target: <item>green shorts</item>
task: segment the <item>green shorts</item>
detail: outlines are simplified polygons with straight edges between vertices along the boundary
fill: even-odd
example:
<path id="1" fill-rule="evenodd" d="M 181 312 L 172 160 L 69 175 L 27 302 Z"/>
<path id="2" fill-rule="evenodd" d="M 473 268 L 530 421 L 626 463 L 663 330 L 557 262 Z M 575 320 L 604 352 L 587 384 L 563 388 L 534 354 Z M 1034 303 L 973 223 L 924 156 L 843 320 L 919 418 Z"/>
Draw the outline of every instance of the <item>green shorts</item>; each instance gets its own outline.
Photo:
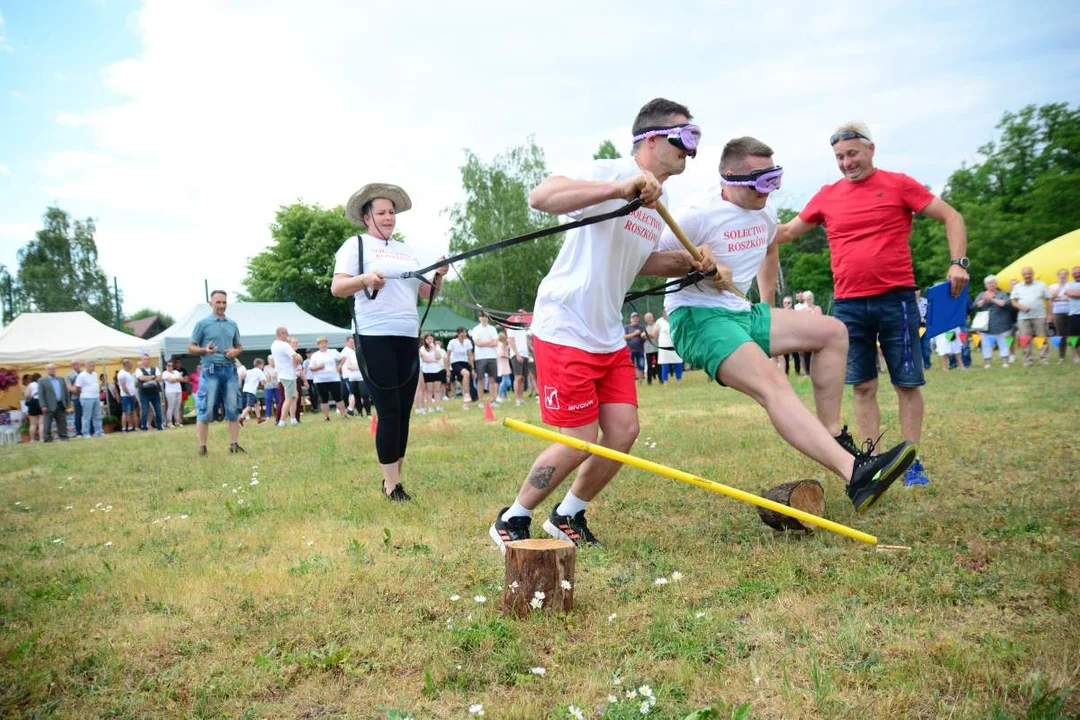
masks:
<path id="1" fill-rule="evenodd" d="M 763 303 L 753 304 L 749 311 L 739 311 L 710 307 L 679 307 L 670 314 L 671 337 L 676 351 L 681 358 L 695 366 L 703 368 L 710 378 L 716 379 L 718 368 L 741 345 L 752 342 L 757 344 L 766 354 L 770 355 L 770 336 L 771 322 L 770 305 Z"/>

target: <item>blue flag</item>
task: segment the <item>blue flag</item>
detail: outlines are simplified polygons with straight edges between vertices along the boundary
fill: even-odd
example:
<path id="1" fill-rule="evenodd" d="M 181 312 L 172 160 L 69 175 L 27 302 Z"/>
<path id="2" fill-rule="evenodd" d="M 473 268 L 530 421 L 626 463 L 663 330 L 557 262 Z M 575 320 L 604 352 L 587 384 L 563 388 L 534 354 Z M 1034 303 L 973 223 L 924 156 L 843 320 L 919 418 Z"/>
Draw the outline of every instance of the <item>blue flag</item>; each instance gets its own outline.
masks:
<path id="1" fill-rule="evenodd" d="M 926 333 L 932 337 L 966 325 L 966 321 L 968 300 L 966 284 L 957 297 L 952 297 L 950 288 L 951 282 L 944 281 L 929 288 L 926 293 L 928 304 L 926 319 Z"/>

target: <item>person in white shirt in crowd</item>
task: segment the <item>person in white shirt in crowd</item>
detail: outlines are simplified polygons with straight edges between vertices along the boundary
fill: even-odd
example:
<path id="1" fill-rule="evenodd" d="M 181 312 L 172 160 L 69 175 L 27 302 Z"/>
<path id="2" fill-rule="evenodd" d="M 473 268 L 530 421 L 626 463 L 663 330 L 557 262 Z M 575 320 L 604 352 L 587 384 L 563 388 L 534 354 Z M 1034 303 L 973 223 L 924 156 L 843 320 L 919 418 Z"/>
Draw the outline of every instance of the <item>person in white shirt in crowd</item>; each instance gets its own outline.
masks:
<path id="1" fill-rule="evenodd" d="M 325 336 L 317 339 L 318 350 L 311 356 L 307 371 L 312 372 L 322 408 L 324 419 L 329 422 L 330 403 L 333 402 L 337 413 L 344 417 L 341 411 L 342 396 L 341 389 L 341 377 L 338 368 L 341 357 L 337 350 L 328 348 L 328 340 Z"/>
<path id="2" fill-rule="evenodd" d="M 693 263 L 688 251 L 657 252 L 663 222 L 655 206 L 663 197 L 662 183 L 685 170 L 686 158 L 694 156 L 701 133 L 685 106 L 659 97 L 643 106 L 632 124 L 632 157 L 596 161 L 586 168 L 567 175 L 552 174 L 530 192 L 529 205 L 538 211 L 581 219 L 619 209 L 636 197 L 642 204 L 628 215 L 569 231 L 548 274 L 539 286 L 532 324 L 542 421 L 560 428 L 566 436 L 628 452 L 639 432 L 635 370 L 623 335 L 622 310 L 625 294 L 638 274 L 671 277 L 695 269 L 710 271 L 711 252 L 706 250 L 705 264 Z M 580 544 L 600 544 L 586 524 L 586 507 L 617 473 L 620 464 L 556 443 L 543 451 L 532 466 L 512 505 L 499 511 L 488 535 L 504 553 L 506 542 L 529 538 L 532 512 L 575 468 L 579 470 L 565 498 L 554 508 L 542 527 L 550 536 Z"/>
<path id="3" fill-rule="evenodd" d="M 344 380 L 348 383 L 349 392 L 347 414 L 361 416 L 371 416 L 371 399 L 355 351 L 355 339 L 350 335 L 346 340 L 346 346 L 341 349 L 339 367 Z"/>
<path id="4" fill-rule="evenodd" d="M 1030 338 L 1027 346 L 1023 347 L 1024 367 L 1033 365 L 1032 350 L 1035 337 L 1047 338 L 1047 302 L 1050 298 L 1049 290 L 1044 282 L 1034 278 L 1033 267 L 1023 267 L 1021 273 L 1024 281 L 1014 286 L 1010 294 L 1011 304 L 1019 311 L 1017 335 L 1021 338 Z M 1040 357 L 1043 364 L 1048 364 L 1048 343 L 1044 342 L 1040 352 Z"/>
<path id="5" fill-rule="evenodd" d="M 1051 301 L 1051 310 L 1054 327 L 1054 335 L 1061 337 L 1058 345 L 1059 363 L 1064 363 L 1067 352 L 1070 333 L 1068 326 L 1069 306 L 1069 299 L 1067 293 L 1067 286 L 1069 282 L 1069 271 L 1062 267 L 1057 273 L 1057 281 L 1048 288 Z"/>
<path id="6" fill-rule="evenodd" d="M 242 386 L 243 407 L 241 417 L 246 419 L 250 410 L 258 417 L 257 402 L 257 394 L 260 387 L 266 380 L 266 374 L 263 369 L 265 364 L 262 358 L 256 358 L 252 368 L 246 372 Z"/>
<path id="7" fill-rule="evenodd" d="M 474 345 L 468 337 L 464 327 L 458 327 L 454 338 L 450 340 L 447 346 L 447 354 L 448 372 L 451 389 L 453 389 L 455 383 L 460 382 L 461 392 L 463 400 L 463 409 L 470 410 L 472 372 L 474 355 Z"/>
<path id="8" fill-rule="evenodd" d="M 1072 280 L 1066 284 L 1065 293 L 1069 300 L 1069 309 L 1067 323 L 1067 334 L 1072 338 L 1080 337 L 1080 266 L 1074 266 L 1071 270 Z M 1074 363 L 1080 364 L 1080 342 L 1073 346 L 1073 357 Z"/>
<path id="9" fill-rule="evenodd" d="M 357 339 L 356 352 L 378 415 L 375 443 L 382 476 L 382 488 L 387 498 L 396 503 L 412 499 L 404 488 L 401 479 L 416 388 L 421 376 L 417 341 L 421 330 L 417 306 L 418 297 L 432 302 L 441 287 L 447 266 L 439 267 L 430 281 L 424 282 L 418 277 L 388 279 L 387 275 L 419 270 L 420 265 L 411 247 L 393 237 L 397 214 L 411 209 L 411 200 L 405 191 L 396 185 L 376 183 L 366 185 L 351 196 L 346 206 L 346 218 L 366 229 L 366 233 L 348 238 L 337 251 L 331 290 L 335 297 L 352 297 L 353 326 Z"/>
<path id="10" fill-rule="evenodd" d="M 510 363 L 507 336 L 506 332 L 501 329 L 498 332 L 497 361 L 497 370 L 499 378 L 497 391 L 497 395 L 494 401 L 496 404 L 508 400 L 508 391 L 513 387 L 513 375 Z"/>
<path id="11" fill-rule="evenodd" d="M 89 438 L 93 436 L 103 437 L 100 394 L 101 390 L 98 375 L 95 370 L 96 366 L 92 359 L 85 362 L 85 368 L 80 372 L 74 383 L 79 393 L 79 399 L 82 409 L 82 437 Z"/>
<path id="12" fill-rule="evenodd" d="M 445 368 L 446 353 L 442 348 L 437 346 L 433 334 L 429 332 L 424 335 L 423 344 L 419 349 L 424 391 L 424 409 L 428 412 L 443 412 L 442 401 L 447 376 Z"/>
<path id="13" fill-rule="evenodd" d="M 294 425 L 298 424 L 296 413 L 298 394 L 296 367 L 299 363 L 300 359 L 299 355 L 290 343 L 288 331 L 285 326 L 276 328 L 276 338 L 271 345 L 270 351 L 275 372 L 274 382 L 282 385 L 284 397 L 281 401 L 281 414 L 276 426 L 284 428 L 288 419 L 288 425 Z M 269 378 L 266 382 L 266 396 L 270 396 Z M 325 347 L 325 338 L 322 338 L 322 346 Z"/>
<path id="14" fill-rule="evenodd" d="M 656 325 L 656 320 L 653 312 L 646 312 L 643 318 L 645 329 L 645 339 L 646 383 L 650 386 L 655 378 L 659 383 L 659 348 L 657 342 L 659 331 Z"/>
<path id="15" fill-rule="evenodd" d="M 670 321 L 666 309 L 662 314 L 661 318 L 657 320 L 655 329 L 657 333 L 658 353 L 658 363 L 661 385 L 667 383 L 673 376 L 677 382 L 681 383 L 684 363 L 682 359 L 674 349 L 670 329 Z"/>
<path id="16" fill-rule="evenodd" d="M 496 327 L 490 324 L 490 318 L 483 311 L 479 315 L 479 324 L 472 329 L 471 337 L 474 347 L 474 359 L 475 379 L 480 397 L 486 392 L 491 398 L 496 394 L 498 378 L 497 361 L 498 337 L 498 331 Z"/>
<path id="17" fill-rule="evenodd" d="M 524 391 L 526 379 L 528 377 L 530 391 L 535 393 L 536 384 L 535 379 L 535 370 L 529 348 L 529 329 L 526 327 L 510 328 L 507 334 L 512 373 L 514 374 L 513 384 L 516 407 L 524 404 Z M 522 309 L 518 314 L 525 314 Z"/>
<path id="18" fill-rule="evenodd" d="M 82 370 L 82 360 L 77 359 L 72 361 L 72 370 L 65 375 L 65 381 L 68 387 L 69 395 L 72 400 L 73 405 L 74 423 L 74 435 L 77 439 L 81 434 L 82 425 L 81 404 L 79 401 L 80 393 L 79 389 L 75 386 L 75 382 L 79 374 Z"/>
<path id="19" fill-rule="evenodd" d="M 40 399 L 40 387 L 39 382 L 40 374 L 35 373 L 28 378 L 29 382 L 25 385 L 23 393 L 26 409 L 26 414 L 29 426 L 30 442 L 43 442 L 42 427 L 42 420 L 43 414 Z"/>
<path id="20" fill-rule="evenodd" d="M 949 355 L 953 356 L 957 363 L 957 368 L 961 370 L 966 370 L 961 361 L 962 344 L 959 336 L 961 331 L 959 327 L 935 336 L 932 340 L 935 350 L 941 359 L 943 371 L 949 371 Z"/>
<path id="21" fill-rule="evenodd" d="M 162 375 L 166 400 L 165 423 L 166 427 L 179 428 L 184 424 L 181 414 L 182 406 L 182 392 L 181 375 L 175 368 L 173 361 L 169 359 L 166 363 L 166 368 Z"/>
<path id="22" fill-rule="evenodd" d="M 131 359 L 124 359 L 122 363 L 122 368 L 117 375 L 117 383 L 121 404 L 121 421 L 122 433 L 134 432 L 136 428 L 136 412 L 137 392 L 135 380 L 132 370 L 133 365 Z"/>
<path id="23" fill-rule="evenodd" d="M 260 423 L 274 418 L 276 407 L 280 415 L 280 409 L 281 399 L 278 389 L 278 377 L 275 365 L 275 360 L 273 355 L 268 355 L 263 369 L 264 373 L 264 416 L 260 419 Z"/>

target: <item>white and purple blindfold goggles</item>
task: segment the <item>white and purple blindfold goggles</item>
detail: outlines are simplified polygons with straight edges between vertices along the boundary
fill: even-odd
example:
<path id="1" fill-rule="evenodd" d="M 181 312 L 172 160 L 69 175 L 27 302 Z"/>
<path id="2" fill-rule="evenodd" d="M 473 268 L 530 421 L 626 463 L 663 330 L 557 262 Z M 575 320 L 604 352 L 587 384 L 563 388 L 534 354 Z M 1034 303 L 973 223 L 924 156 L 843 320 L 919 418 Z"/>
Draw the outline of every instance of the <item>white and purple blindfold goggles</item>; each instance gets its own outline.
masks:
<path id="1" fill-rule="evenodd" d="M 701 127 L 691 124 L 682 124 L 677 126 L 661 127 L 656 126 L 643 128 L 638 134 L 633 135 L 633 144 L 654 136 L 665 136 L 670 143 L 683 150 L 692 158 L 696 156 L 696 152 L 701 136 Z"/>
<path id="2" fill-rule="evenodd" d="M 780 189 L 783 170 L 782 166 L 773 166 L 773 167 L 756 170 L 746 175 L 721 175 L 721 183 L 725 185 L 753 187 L 759 193 L 767 194 Z"/>

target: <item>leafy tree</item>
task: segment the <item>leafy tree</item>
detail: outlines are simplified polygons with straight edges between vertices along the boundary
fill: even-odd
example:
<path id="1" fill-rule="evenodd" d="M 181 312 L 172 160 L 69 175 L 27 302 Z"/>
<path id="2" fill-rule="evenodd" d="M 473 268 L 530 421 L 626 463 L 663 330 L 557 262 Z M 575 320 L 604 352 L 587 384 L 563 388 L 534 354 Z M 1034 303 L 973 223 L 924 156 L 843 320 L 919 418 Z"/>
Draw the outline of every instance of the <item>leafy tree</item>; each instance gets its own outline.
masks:
<path id="1" fill-rule="evenodd" d="M 150 308 L 143 308 L 130 315 L 126 321 L 134 321 L 154 316 L 157 316 L 166 327 L 173 325 L 175 321 L 172 316 L 162 311 L 155 310 Z"/>
<path id="2" fill-rule="evenodd" d="M 600 146 L 597 152 L 593 155 L 593 159 L 617 159 L 622 157 L 611 140 L 605 140 Z"/>
<path id="3" fill-rule="evenodd" d="M 9 323 L 20 314 L 28 309 L 26 298 L 18 284 L 16 279 L 12 277 L 6 266 L 0 264 L 0 308 L 2 308 L 2 321 L 5 325 Z"/>
<path id="4" fill-rule="evenodd" d="M 116 324 L 119 299 L 114 297 L 108 278 L 98 264 L 98 254 L 94 236 L 96 228 L 93 219 L 73 221 L 68 213 L 57 207 L 48 207 L 43 218 L 45 226 L 35 234 L 37 238 L 18 251 L 19 267 L 16 278 L 12 279 L 5 269 L 0 276 L 0 289 L 8 296 L 4 300 L 5 322 L 23 309 L 39 312 L 58 312 L 84 310 L 101 322 L 110 325 Z"/>
<path id="5" fill-rule="evenodd" d="M 343 205 L 328 209 L 298 202 L 293 204 L 280 206 L 271 227 L 272 245 L 248 261 L 248 273 L 243 282 L 246 293 L 239 298 L 246 301 L 294 301 L 308 313 L 340 327 L 350 325 L 346 300 L 333 297 L 330 292 L 336 252 L 347 237 L 366 231 L 347 220 Z"/>
<path id="6" fill-rule="evenodd" d="M 512 147 L 486 165 L 468 149 L 461 173 L 466 200 L 447 209 L 451 224 L 450 237 L 450 252 L 458 253 L 555 224 L 557 220 L 552 216 L 532 210 L 527 203 L 528 192 L 548 175 L 543 153 L 531 136 L 525 145 Z M 561 246 L 562 234 L 520 244 L 511 248 L 477 256 L 457 265 L 456 269 L 480 303 L 491 308 L 510 311 L 533 306 L 538 285 L 550 268 Z M 452 271 L 444 292 L 446 297 L 468 298 L 460 282 L 451 281 Z M 464 312 L 458 304 L 455 309 Z"/>

